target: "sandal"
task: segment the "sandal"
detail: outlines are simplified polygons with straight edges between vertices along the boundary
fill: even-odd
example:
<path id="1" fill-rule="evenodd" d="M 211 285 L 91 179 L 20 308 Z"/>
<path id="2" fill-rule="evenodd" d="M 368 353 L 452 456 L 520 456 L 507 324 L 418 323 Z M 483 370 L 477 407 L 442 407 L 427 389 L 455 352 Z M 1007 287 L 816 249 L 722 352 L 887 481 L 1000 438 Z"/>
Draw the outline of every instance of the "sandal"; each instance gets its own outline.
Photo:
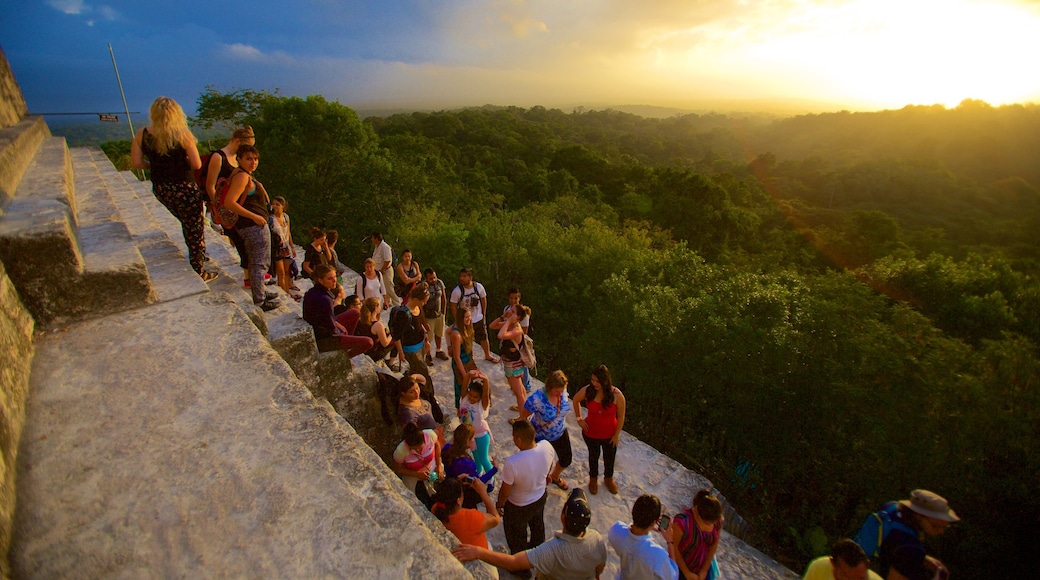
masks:
<path id="1" fill-rule="evenodd" d="M 520 410 L 518 406 L 514 404 L 509 407 L 509 410 L 515 412 L 519 412 Z"/>
<path id="2" fill-rule="evenodd" d="M 501 362 L 501 360 L 499 357 L 492 355 L 492 357 L 487 359 L 485 359 L 494 364 L 497 364 Z"/>
<path id="3" fill-rule="evenodd" d="M 521 417 L 516 417 L 508 419 L 509 426 L 514 424 L 518 421 L 521 420 Z"/>
<path id="4" fill-rule="evenodd" d="M 566 481 L 561 478 L 557 478 L 551 482 L 560 489 L 565 491 L 569 489 L 569 486 Z"/>

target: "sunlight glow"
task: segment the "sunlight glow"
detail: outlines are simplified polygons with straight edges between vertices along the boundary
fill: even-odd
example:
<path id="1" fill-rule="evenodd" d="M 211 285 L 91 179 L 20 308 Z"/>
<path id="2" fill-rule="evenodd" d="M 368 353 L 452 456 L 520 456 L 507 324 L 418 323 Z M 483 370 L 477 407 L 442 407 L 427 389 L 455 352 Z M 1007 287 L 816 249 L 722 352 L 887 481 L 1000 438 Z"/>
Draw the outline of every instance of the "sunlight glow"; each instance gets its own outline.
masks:
<path id="1" fill-rule="evenodd" d="M 980 99 L 995 105 L 1040 99 L 1040 82 L 1030 61 L 1040 52 L 1040 14 L 1021 4 L 964 0 L 854 0 L 838 3 L 804 2 L 778 16 L 771 24 L 762 25 L 769 15 L 761 15 L 748 27 L 737 20 L 711 23 L 698 29 L 671 33 L 668 39 L 658 39 L 647 59 L 659 71 L 714 71 L 723 80 L 731 70 L 734 78 L 754 76 L 759 82 L 756 89 L 772 97 L 813 93 L 822 98 L 874 106 L 899 107 L 909 104 L 942 104 L 953 107 L 966 98 Z M 683 46 L 674 40 L 684 34 L 692 39 Z M 661 49 L 662 43 L 675 50 Z"/>

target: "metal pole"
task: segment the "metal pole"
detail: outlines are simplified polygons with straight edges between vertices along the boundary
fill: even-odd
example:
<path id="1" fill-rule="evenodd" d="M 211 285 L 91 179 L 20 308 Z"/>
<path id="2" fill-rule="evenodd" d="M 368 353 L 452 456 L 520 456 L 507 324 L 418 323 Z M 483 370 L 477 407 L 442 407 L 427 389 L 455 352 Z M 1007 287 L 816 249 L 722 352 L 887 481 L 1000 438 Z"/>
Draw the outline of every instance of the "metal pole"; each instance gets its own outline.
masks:
<path id="1" fill-rule="evenodd" d="M 131 139 L 134 139 L 135 133 L 127 104 L 114 54 L 114 52 L 110 43 L 108 43 L 108 47 L 111 57 L 120 92 L 128 122 L 131 134 Z"/>

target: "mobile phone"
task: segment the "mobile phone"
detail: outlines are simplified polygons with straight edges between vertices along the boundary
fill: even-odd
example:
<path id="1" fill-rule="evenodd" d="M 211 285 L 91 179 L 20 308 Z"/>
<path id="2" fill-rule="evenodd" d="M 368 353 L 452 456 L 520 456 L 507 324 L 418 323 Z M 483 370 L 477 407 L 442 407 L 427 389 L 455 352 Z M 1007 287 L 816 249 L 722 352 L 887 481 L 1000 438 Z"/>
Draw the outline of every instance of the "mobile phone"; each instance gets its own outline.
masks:
<path id="1" fill-rule="evenodd" d="M 670 524 L 671 520 L 670 516 L 666 515 L 662 515 L 659 524 L 659 530 L 663 532 L 663 531 L 667 530 Z"/>

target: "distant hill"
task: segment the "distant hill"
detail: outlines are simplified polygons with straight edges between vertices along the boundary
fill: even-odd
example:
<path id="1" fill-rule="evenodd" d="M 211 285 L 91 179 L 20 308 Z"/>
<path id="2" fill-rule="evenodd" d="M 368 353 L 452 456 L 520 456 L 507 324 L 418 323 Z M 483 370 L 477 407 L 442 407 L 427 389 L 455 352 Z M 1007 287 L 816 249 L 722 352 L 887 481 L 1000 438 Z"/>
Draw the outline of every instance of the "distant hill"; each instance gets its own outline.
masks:
<path id="1" fill-rule="evenodd" d="M 65 137 L 69 147 L 96 145 L 106 142 L 133 139 L 125 115 L 118 115 L 119 122 L 101 122 L 96 117 L 84 116 L 52 116 L 44 115 L 45 119 L 53 135 Z M 208 139 L 224 137 L 226 132 L 220 130 L 206 130 L 193 128 L 193 132 L 200 141 L 204 141 Z M 135 131 L 147 125 L 149 121 L 147 115 L 132 115 L 132 122 Z"/>

